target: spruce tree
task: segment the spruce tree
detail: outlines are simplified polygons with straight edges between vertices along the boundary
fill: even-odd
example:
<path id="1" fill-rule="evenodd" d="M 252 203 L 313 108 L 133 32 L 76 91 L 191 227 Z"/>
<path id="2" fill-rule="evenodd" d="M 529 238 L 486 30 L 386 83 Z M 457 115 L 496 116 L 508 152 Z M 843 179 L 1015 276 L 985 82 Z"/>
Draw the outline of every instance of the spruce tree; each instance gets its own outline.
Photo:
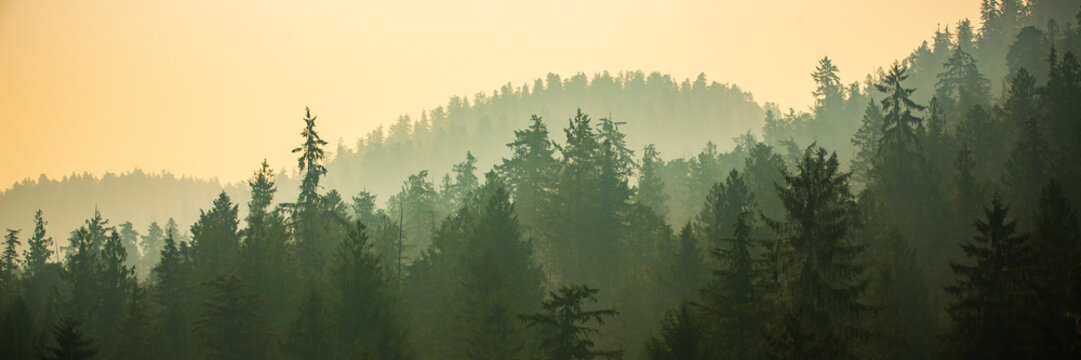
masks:
<path id="1" fill-rule="evenodd" d="M 858 339 L 861 331 L 851 325 L 866 306 L 859 300 L 867 282 L 863 276 L 864 266 L 855 260 L 864 251 L 862 246 L 852 244 L 847 235 L 853 202 L 848 185 L 849 173 L 841 172 L 836 154 L 829 155 L 825 149 L 812 146 L 807 148 L 794 173 L 785 173 L 785 184 L 778 187 L 778 192 L 787 212 L 785 219 L 766 219 L 766 223 L 781 237 L 775 248 L 783 297 L 780 315 L 769 331 L 772 356 L 783 358 L 853 358 L 853 341 Z"/>
<path id="2" fill-rule="evenodd" d="M 68 315 L 60 318 L 53 328 L 53 337 L 55 345 L 46 349 L 46 354 L 43 359 L 52 360 L 79 360 L 92 358 L 99 350 L 93 346 L 93 341 L 85 336 L 79 326 L 82 322 L 75 320 L 72 316 Z"/>
<path id="3" fill-rule="evenodd" d="M 527 229 L 537 225 L 539 218 L 538 210 L 547 199 L 547 195 L 556 174 L 558 163 L 554 157 L 554 148 L 549 137 L 548 129 L 541 117 L 534 115 L 530 117 L 530 124 L 527 129 L 514 131 L 515 140 L 506 146 L 514 153 L 510 159 L 504 159 L 497 169 L 506 180 L 507 185 L 518 205 L 520 219 Z"/>
<path id="4" fill-rule="evenodd" d="M 223 190 L 214 201 L 210 210 L 206 211 L 201 210 L 199 218 L 191 227 L 192 238 L 191 245 L 196 272 L 197 281 L 205 282 L 227 273 L 235 274 L 240 244 L 238 209 L 238 205 L 234 204 Z"/>
<path id="5" fill-rule="evenodd" d="M 1068 312 L 1076 312 L 1077 308 L 1070 305 L 1067 285 L 1070 281 L 1069 276 L 1081 256 L 1081 231 L 1079 227 L 1077 212 L 1063 193 L 1062 187 L 1052 179 L 1043 187 L 1033 216 L 1031 242 L 1033 253 L 1035 257 L 1033 275 L 1039 293 L 1038 300 L 1031 307 L 1040 326 L 1036 328 L 1040 335 L 1039 339 L 1031 348 L 1030 354 L 1040 354 L 1049 358 L 1061 358 L 1068 357 L 1077 334 L 1073 321 L 1061 315 Z"/>
<path id="6" fill-rule="evenodd" d="M 145 234 L 140 237 L 140 244 L 143 256 L 138 268 L 140 274 L 148 275 L 156 264 L 160 261 L 160 255 L 162 250 L 164 239 L 164 229 L 155 221 L 149 225 Z"/>
<path id="7" fill-rule="evenodd" d="M 333 353 L 332 340 L 332 332 L 329 315 L 321 297 L 317 291 L 312 290 L 302 304 L 295 320 L 290 324 L 286 339 L 282 346 L 283 352 L 290 357 L 296 359 L 325 359 L 332 358 Z"/>
<path id="8" fill-rule="evenodd" d="M 0 296 L 6 297 L 7 295 L 16 293 L 17 285 L 17 281 L 19 277 L 19 262 L 17 250 L 20 244 L 18 237 L 19 230 L 6 229 L 7 234 L 4 237 L 4 250 L 0 257 Z"/>
<path id="9" fill-rule="evenodd" d="M 42 211 L 38 210 L 34 216 L 35 228 L 32 236 L 28 241 L 28 249 L 23 251 L 24 265 L 23 271 L 25 277 L 32 279 L 40 274 L 53 254 L 53 238 L 47 237 L 45 226 L 47 223 L 43 218 Z"/>
<path id="10" fill-rule="evenodd" d="M 646 351 L 650 360 L 665 360 L 704 359 L 709 358 L 708 345 L 704 336 L 706 326 L 703 320 L 690 304 L 685 302 L 680 305 L 677 309 L 666 313 L 662 325 L 660 338 L 651 337 L 646 345 Z"/>
<path id="11" fill-rule="evenodd" d="M 702 257 L 698 239 L 694 233 L 692 224 L 688 222 L 679 233 L 677 247 L 667 282 L 673 290 L 672 297 L 681 301 L 694 301 L 698 298 L 697 293 L 704 283 L 707 266 Z"/>
<path id="12" fill-rule="evenodd" d="M 641 167 L 639 173 L 636 197 L 637 202 L 651 208 L 658 214 L 668 214 L 668 209 L 667 204 L 668 196 L 665 192 L 663 180 L 660 175 L 664 163 L 654 145 L 652 143 L 644 148 Z"/>
<path id="13" fill-rule="evenodd" d="M 752 254 L 758 253 L 754 240 L 750 238 L 752 230 L 751 213 L 745 210 L 738 215 L 733 227 L 733 235 L 722 239 L 710 250 L 714 263 L 711 281 L 702 290 L 704 316 L 709 319 L 710 345 L 718 347 L 710 350 L 718 354 L 729 354 L 733 358 L 761 358 L 763 349 L 761 335 L 765 329 L 762 319 L 766 317 L 762 284 L 765 281 L 761 261 Z"/>
<path id="14" fill-rule="evenodd" d="M 526 322 L 531 326 L 538 326 L 543 335 L 538 340 L 538 349 L 544 353 L 549 360 L 582 360 L 600 358 L 617 358 L 622 355 L 622 350 L 596 350 L 594 341 L 588 337 L 597 333 L 597 329 L 588 325 L 592 322 L 596 322 L 598 326 L 603 325 L 606 319 L 619 314 L 613 309 L 589 310 L 582 309 L 585 301 L 596 302 L 595 295 L 599 290 L 583 285 L 564 285 L 557 291 L 550 292 L 542 303 L 542 312 L 526 315 L 518 315 L 519 319 Z"/>
<path id="15" fill-rule="evenodd" d="M 266 357 L 267 335 L 262 326 L 263 320 L 259 313 L 263 300 L 251 291 L 248 282 L 234 275 L 221 275 L 204 284 L 209 288 L 210 296 L 202 305 L 201 315 L 194 323 L 200 347 L 208 359 L 262 359 Z"/>
<path id="16" fill-rule="evenodd" d="M 298 147 L 293 149 L 292 153 L 299 153 L 298 162 L 298 168 L 303 174 L 298 197 L 293 207 L 293 231 L 298 248 L 300 265 L 302 273 L 307 279 L 313 279 L 322 273 L 323 265 L 321 248 L 328 247 L 320 243 L 319 224 L 319 216 L 318 212 L 320 200 L 318 193 L 320 179 L 326 172 L 323 162 L 325 158 L 323 147 L 328 144 L 318 134 L 315 130 L 315 123 L 316 117 L 311 115 L 310 109 L 306 107 L 304 120 L 305 126 L 301 134 L 304 142 Z"/>
<path id="17" fill-rule="evenodd" d="M 398 359 L 406 357 L 401 331 L 397 326 L 397 318 L 394 307 L 394 298 L 390 291 L 390 280 L 381 266 L 379 256 L 372 251 L 372 246 L 368 240 L 365 226 L 357 221 L 348 234 L 339 245 L 330 266 L 331 284 L 336 293 L 334 314 L 337 324 L 338 345 L 341 357 L 372 357 L 382 359 Z"/>
<path id="18" fill-rule="evenodd" d="M 979 234 L 963 244 L 962 248 L 969 260 L 964 263 L 951 263 L 951 267 L 959 279 L 953 284 L 945 288 L 955 300 L 946 308 L 955 325 L 948 336 L 951 353 L 962 358 L 1008 359 L 1024 357 L 1025 339 L 1031 335 L 1024 330 L 1029 323 L 1025 311 L 1025 305 L 1033 300 L 1032 268 L 1035 260 L 1027 235 L 1016 234 L 1016 221 L 1009 218 L 1009 207 L 996 193 L 989 208 L 984 208 L 984 218 L 974 222 Z"/>

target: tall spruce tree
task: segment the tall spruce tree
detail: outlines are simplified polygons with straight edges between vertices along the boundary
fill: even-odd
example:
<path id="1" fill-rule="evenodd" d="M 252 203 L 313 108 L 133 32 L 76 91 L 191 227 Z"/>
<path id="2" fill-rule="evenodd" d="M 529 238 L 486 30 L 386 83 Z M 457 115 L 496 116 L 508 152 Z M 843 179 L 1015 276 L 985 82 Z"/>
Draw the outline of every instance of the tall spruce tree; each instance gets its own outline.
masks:
<path id="1" fill-rule="evenodd" d="M 738 215 L 733 227 L 733 235 L 722 239 L 710 250 L 713 260 L 712 277 L 708 285 L 702 289 L 704 315 L 709 321 L 708 331 L 713 353 L 723 354 L 736 359 L 762 358 L 764 349 L 761 336 L 765 329 L 766 307 L 762 284 L 764 280 L 762 262 L 753 255 L 759 252 L 751 236 L 753 224 L 751 212 L 745 210 Z"/>
<path id="2" fill-rule="evenodd" d="M 330 266 L 331 283 L 335 293 L 335 311 L 333 315 L 337 322 L 338 356 L 347 358 L 368 357 L 383 359 L 401 359 L 406 357 L 403 335 L 397 324 L 397 317 L 394 307 L 394 296 L 390 290 L 390 280 L 385 271 L 381 266 L 379 256 L 373 252 L 371 244 L 368 240 L 365 226 L 357 221 L 347 235 L 340 243 Z"/>
<path id="3" fill-rule="evenodd" d="M 263 300 L 250 289 L 248 282 L 234 275 L 220 275 L 205 284 L 209 289 L 210 297 L 202 305 L 201 316 L 193 323 L 198 339 L 198 343 L 207 359 L 263 359 L 267 357 L 266 351 L 268 343 L 267 335 L 262 326 L 263 320 L 259 313 Z"/>
<path id="4" fill-rule="evenodd" d="M 859 300 L 867 284 L 863 276 L 864 266 L 856 260 L 864 248 L 851 242 L 847 236 L 853 201 L 848 185 L 849 173 L 841 172 L 836 154 L 828 154 L 825 149 L 812 146 L 807 148 L 794 173 L 785 173 L 785 186 L 778 186 L 778 192 L 787 212 L 785 219 L 766 219 L 766 223 L 781 237 L 776 247 L 782 298 L 782 307 L 778 321 L 771 326 L 769 343 L 771 356 L 782 358 L 853 358 L 853 340 L 858 340 L 861 330 L 853 326 L 855 318 L 867 307 Z"/>
<path id="5" fill-rule="evenodd" d="M 1031 276 L 1035 259 L 1027 235 L 1017 235 L 1016 230 L 1016 221 L 1009 218 L 1009 206 L 996 194 L 992 199 L 990 207 L 984 207 L 984 218 L 974 222 L 979 234 L 963 244 L 962 248 L 969 259 L 966 263 L 950 263 L 958 278 L 955 283 L 945 288 L 955 299 L 946 309 L 954 322 L 954 326 L 948 337 L 950 352 L 961 358 L 1008 359 L 1024 357 L 1024 345 L 1030 336 L 1025 330 L 1031 323 L 1027 321 L 1026 305 L 1032 301 L 1035 294 Z"/>
<path id="6" fill-rule="evenodd" d="M 325 157 L 323 147 L 328 144 L 318 134 L 315 130 L 315 124 L 316 116 L 311 115 L 310 109 L 306 107 L 304 120 L 305 124 L 304 129 L 300 134 L 303 139 L 303 143 L 291 151 L 295 154 L 299 152 L 298 163 L 298 168 L 303 174 L 298 197 L 296 202 L 293 206 L 293 230 L 298 249 L 300 267 L 303 275 L 309 279 L 315 279 L 323 272 L 322 248 L 328 248 L 329 244 L 321 244 L 320 230 L 319 226 L 321 222 L 319 214 L 320 197 L 318 193 L 320 178 L 326 174 L 326 169 L 323 164 Z"/>
<path id="7" fill-rule="evenodd" d="M 532 115 L 528 129 L 514 130 L 515 140 L 507 145 L 511 150 L 513 154 L 510 159 L 504 159 L 497 169 L 506 180 L 507 185 L 519 209 L 519 216 L 527 231 L 538 224 L 539 216 L 538 210 L 547 199 L 547 195 L 556 174 L 558 163 L 554 156 L 555 149 L 552 145 L 547 127 L 540 116 Z"/>

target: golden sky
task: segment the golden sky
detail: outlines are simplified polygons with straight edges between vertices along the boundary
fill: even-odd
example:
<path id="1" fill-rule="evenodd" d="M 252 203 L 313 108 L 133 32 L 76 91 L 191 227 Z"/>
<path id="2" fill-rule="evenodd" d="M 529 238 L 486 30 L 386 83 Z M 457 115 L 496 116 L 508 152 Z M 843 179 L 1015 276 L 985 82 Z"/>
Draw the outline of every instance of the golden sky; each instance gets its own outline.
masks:
<path id="1" fill-rule="evenodd" d="M 860 80 L 871 70 L 905 56 L 938 27 L 967 17 L 978 20 L 978 1 L 896 0 L 591 1 L 587 0 L 324 1 L 0 0 L 0 190 L 18 180 L 43 173 L 54 178 L 75 172 L 122 172 L 136 167 L 231 181 L 247 178 L 265 156 L 275 168 L 295 165 L 289 150 L 298 142 L 304 105 L 319 115 L 318 130 L 334 146 L 341 137 L 349 144 L 376 126 L 444 103 L 449 96 L 489 92 L 509 82 L 519 86 L 552 71 L 564 75 L 627 70 L 660 71 L 682 79 L 705 72 L 711 80 L 738 85 L 762 101 L 804 109 L 811 101 L 811 71 L 824 54 L 833 58 L 845 82 Z"/>

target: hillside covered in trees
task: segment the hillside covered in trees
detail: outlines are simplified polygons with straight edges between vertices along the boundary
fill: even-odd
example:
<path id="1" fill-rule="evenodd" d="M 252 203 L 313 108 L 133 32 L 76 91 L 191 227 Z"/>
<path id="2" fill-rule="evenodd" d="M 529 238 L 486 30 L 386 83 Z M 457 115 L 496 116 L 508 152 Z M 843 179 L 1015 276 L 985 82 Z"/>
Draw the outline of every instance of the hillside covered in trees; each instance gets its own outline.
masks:
<path id="1" fill-rule="evenodd" d="M 0 217 L 7 228 L 0 254 L 0 353 L 2 358 L 327 359 L 716 359 L 1081 359 L 1081 181 L 1081 4 L 1075 1 L 982 1 L 982 18 L 943 27 L 909 55 L 854 83 L 844 84 L 829 56 L 813 65 L 814 105 L 805 112 L 759 103 L 736 86 L 636 72 L 546 79 L 450 102 L 336 147 L 319 135 L 317 108 L 299 113 L 296 164 L 255 164 L 247 182 L 223 186 L 215 182 L 142 173 L 27 180 L 0 194 Z"/>

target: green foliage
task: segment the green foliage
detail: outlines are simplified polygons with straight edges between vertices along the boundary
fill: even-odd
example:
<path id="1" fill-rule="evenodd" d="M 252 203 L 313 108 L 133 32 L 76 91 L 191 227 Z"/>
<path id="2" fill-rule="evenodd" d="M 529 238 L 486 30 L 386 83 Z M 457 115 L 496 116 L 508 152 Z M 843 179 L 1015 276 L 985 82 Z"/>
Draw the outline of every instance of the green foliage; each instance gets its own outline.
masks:
<path id="1" fill-rule="evenodd" d="M 252 292 L 248 282 L 234 275 L 221 275 L 204 284 L 209 288 L 210 296 L 207 302 L 203 303 L 201 315 L 193 324 L 199 339 L 199 346 L 207 359 L 262 359 L 267 356 L 266 351 L 268 343 L 267 336 L 263 327 L 263 319 L 259 314 L 259 309 L 263 303 L 261 298 Z"/>
<path id="2" fill-rule="evenodd" d="M 704 335 L 706 326 L 700 316 L 689 303 L 681 303 L 677 310 L 667 312 L 662 323 L 661 338 L 651 337 L 646 345 L 648 358 L 652 360 L 666 360 L 701 359 L 708 358 L 707 346 Z"/>
<path id="3" fill-rule="evenodd" d="M 93 346 L 93 341 L 85 337 L 82 331 L 79 327 L 81 323 L 70 316 L 65 316 L 60 318 L 53 328 L 53 338 L 55 345 L 47 348 L 45 356 L 42 358 L 49 360 L 79 360 L 92 358 L 99 350 Z"/>
<path id="4" fill-rule="evenodd" d="M 617 358 L 622 354 L 622 350 L 596 350 L 594 342 L 588 337 L 597 333 L 597 329 L 589 326 L 589 322 L 595 322 L 599 325 L 604 325 L 605 319 L 619 314 L 613 309 L 583 310 L 583 302 L 587 300 L 596 302 L 595 295 L 599 290 L 583 285 L 564 285 L 556 292 L 550 292 L 542 303 L 543 312 L 526 315 L 518 315 L 518 319 L 542 328 L 546 335 L 542 335 L 537 344 L 539 350 L 543 351 L 550 360 L 570 360 L 604 358 Z"/>
<path id="5" fill-rule="evenodd" d="M 849 173 L 841 172 L 836 154 L 829 155 L 825 149 L 812 146 L 807 148 L 794 174 L 785 172 L 785 186 L 777 188 L 787 213 L 784 220 L 767 219 L 766 223 L 782 238 L 774 247 L 777 271 L 782 293 L 780 315 L 769 331 L 771 356 L 782 358 L 849 358 L 854 356 L 852 343 L 841 340 L 856 337 L 862 332 L 853 326 L 854 320 L 866 308 L 859 298 L 868 284 L 863 276 L 864 265 L 855 261 L 865 248 L 851 243 L 847 235 L 853 200 L 848 185 Z"/>
<path id="6" fill-rule="evenodd" d="M 1035 291 L 1031 278 L 1035 259 L 1027 235 L 1016 235 L 1016 221 L 1008 219 L 1009 208 L 997 195 L 992 200 L 990 208 L 984 207 L 984 218 L 974 222 L 979 234 L 963 244 L 962 248 L 969 259 L 966 263 L 950 263 L 959 280 L 945 289 L 955 298 L 947 309 L 955 324 L 949 336 L 951 353 L 960 358 L 1016 358 L 1023 355 L 1024 339 L 1028 336 L 1023 327 L 1029 325 L 1026 319 L 1025 306 L 1032 301 Z"/>

